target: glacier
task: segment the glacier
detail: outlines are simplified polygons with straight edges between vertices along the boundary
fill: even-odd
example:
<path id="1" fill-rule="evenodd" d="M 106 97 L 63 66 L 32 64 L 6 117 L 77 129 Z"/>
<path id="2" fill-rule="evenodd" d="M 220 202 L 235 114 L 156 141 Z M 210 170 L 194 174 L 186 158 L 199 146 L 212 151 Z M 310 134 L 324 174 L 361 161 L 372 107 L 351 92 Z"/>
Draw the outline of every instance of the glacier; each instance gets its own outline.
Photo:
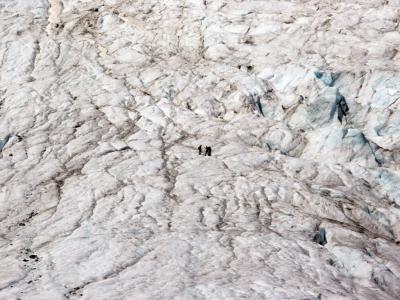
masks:
<path id="1" fill-rule="evenodd" d="M 0 264 L 0 299 L 183 299 L 400 299 L 400 91 L 400 0 L 319 1 L 313 0 L 0 0 Z M 210 145 L 214 151 L 212 157 L 198 156 L 198 145 Z"/>

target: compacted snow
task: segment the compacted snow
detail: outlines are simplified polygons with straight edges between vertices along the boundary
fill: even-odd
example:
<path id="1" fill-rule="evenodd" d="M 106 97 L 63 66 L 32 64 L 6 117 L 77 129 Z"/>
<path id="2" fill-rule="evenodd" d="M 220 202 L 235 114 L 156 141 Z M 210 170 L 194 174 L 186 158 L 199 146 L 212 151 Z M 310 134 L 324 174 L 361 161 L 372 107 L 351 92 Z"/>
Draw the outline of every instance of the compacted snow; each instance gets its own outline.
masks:
<path id="1" fill-rule="evenodd" d="M 0 0 L 0 299 L 183 299 L 400 299 L 400 35 L 400 0 L 311 0 L 271 1 L 263 0 Z M 212 157 L 198 156 L 197 146 L 212 146 Z"/>

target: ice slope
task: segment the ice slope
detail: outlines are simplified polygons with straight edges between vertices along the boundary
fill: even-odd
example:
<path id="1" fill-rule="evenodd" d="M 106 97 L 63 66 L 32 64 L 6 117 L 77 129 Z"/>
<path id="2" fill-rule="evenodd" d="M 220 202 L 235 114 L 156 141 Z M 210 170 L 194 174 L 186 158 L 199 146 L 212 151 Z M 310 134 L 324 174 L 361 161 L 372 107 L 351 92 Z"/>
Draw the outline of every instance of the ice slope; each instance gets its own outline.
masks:
<path id="1" fill-rule="evenodd" d="M 314 1 L 196 0 L 102 0 L 0 0 L 0 171 L 0 299 L 325 299 L 400 299 L 400 293 L 400 138 L 400 104 L 399 43 L 400 2 L 396 0 Z M 337 99 L 344 99 L 350 111 L 339 123 Z M 213 157 L 197 155 L 198 144 L 213 146 Z"/>

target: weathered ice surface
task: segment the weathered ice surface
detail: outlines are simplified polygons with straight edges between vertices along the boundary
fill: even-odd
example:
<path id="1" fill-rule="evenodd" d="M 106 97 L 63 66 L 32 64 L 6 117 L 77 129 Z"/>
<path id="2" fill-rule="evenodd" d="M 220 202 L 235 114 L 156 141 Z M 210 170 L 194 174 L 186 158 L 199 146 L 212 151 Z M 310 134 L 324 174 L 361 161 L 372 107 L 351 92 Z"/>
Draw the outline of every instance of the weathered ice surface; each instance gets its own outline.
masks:
<path id="1" fill-rule="evenodd" d="M 255 1 L 251 0 L 0 0 L 0 299 L 105 299 L 400 299 L 400 52 L 400 0 Z M 212 146 L 212 156 L 199 156 L 197 146 Z"/>

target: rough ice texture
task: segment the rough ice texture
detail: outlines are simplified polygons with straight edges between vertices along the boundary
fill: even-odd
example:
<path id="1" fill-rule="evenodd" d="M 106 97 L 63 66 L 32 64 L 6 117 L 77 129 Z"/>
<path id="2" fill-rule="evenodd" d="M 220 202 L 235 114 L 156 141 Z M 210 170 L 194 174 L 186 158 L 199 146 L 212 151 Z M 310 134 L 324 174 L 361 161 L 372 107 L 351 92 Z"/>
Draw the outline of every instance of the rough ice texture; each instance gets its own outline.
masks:
<path id="1" fill-rule="evenodd" d="M 399 34 L 400 0 L 259 1 L 251 0 L 84 0 L 0 0 L 0 146 L 0 299 L 325 299 L 400 299 L 400 73 Z M 213 156 L 207 157 L 197 155 L 198 144 L 213 146 Z"/>

